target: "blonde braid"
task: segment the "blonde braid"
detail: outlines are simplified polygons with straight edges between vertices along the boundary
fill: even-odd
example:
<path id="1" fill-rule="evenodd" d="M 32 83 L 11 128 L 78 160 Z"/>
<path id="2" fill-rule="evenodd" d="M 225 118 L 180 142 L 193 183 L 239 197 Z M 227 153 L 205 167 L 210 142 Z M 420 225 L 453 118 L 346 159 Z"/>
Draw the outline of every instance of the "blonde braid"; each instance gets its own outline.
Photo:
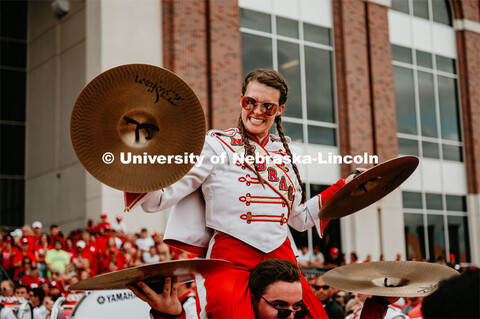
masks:
<path id="1" fill-rule="evenodd" d="M 241 135 L 242 139 L 242 141 L 246 150 L 247 155 L 255 156 L 250 143 L 245 133 L 246 128 L 245 130 L 244 124 L 240 115 L 238 122 L 239 131 Z M 264 180 L 259 173 L 257 164 L 255 161 L 254 167 L 258 180 L 265 189 Z"/>
<path id="2" fill-rule="evenodd" d="M 293 157 L 287 142 L 284 134 L 280 116 L 275 116 L 275 121 L 278 133 L 284 147 L 286 151 L 287 155 L 289 155 L 292 160 L 292 163 L 293 169 L 298 180 L 300 186 L 302 190 L 302 200 L 301 202 L 302 204 L 306 202 L 306 195 L 300 175 L 298 169 L 296 165 L 293 161 Z"/>

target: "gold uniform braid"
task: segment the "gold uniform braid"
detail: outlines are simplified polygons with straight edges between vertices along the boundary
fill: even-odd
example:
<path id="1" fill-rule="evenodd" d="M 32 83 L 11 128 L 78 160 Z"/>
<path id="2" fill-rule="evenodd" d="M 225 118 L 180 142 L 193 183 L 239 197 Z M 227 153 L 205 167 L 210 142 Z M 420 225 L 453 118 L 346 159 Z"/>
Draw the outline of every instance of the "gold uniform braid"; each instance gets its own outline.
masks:
<path id="1" fill-rule="evenodd" d="M 244 124 L 240 116 L 238 121 L 238 125 L 239 129 L 242 139 L 242 141 L 246 150 L 247 155 L 255 156 L 255 155 L 250 144 L 245 132 L 246 130 L 244 126 Z M 255 161 L 254 167 L 256 175 L 259 181 L 265 189 L 264 180 L 259 173 L 257 164 Z"/>
<path id="2" fill-rule="evenodd" d="M 302 190 L 302 200 L 301 202 L 302 204 L 306 202 L 306 193 L 303 187 L 303 183 L 300 177 L 300 175 L 298 169 L 296 165 L 293 161 L 293 157 L 285 138 L 281 121 L 281 117 L 276 115 L 275 120 L 276 124 L 278 133 L 286 152 L 290 157 L 292 160 L 292 166 L 299 183 L 300 186 Z"/>

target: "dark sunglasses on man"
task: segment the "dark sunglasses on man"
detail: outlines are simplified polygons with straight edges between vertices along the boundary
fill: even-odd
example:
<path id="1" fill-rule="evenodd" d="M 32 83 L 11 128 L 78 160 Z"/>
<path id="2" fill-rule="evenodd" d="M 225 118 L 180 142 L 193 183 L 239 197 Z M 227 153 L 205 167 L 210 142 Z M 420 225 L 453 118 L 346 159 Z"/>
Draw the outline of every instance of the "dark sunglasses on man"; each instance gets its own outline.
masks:
<path id="1" fill-rule="evenodd" d="M 286 309 L 284 308 L 279 308 L 271 303 L 266 299 L 262 296 L 261 298 L 269 305 L 276 309 L 278 311 L 277 316 L 277 318 L 282 319 L 288 318 L 291 314 L 293 311 L 294 313 L 294 318 L 304 318 L 308 314 L 310 310 L 307 308 L 305 304 L 300 305 L 301 309 L 297 310 Z"/>
<path id="2" fill-rule="evenodd" d="M 321 290 L 319 289 L 327 290 L 331 287 L 328 285 L 311 285 L 311 287 L 312 287 L 316 290 Z"/>
<path id="3" fill-rule="evenodd" d="M 264 102 L 260 104 L 256 99 L 252 98 L 253 97 L 244 96 L 242 100 L 242 107 L 246 110 L 250 111 L 255 109 L 259 103 L 260 105 L 260 109 L 262 113 L 268 116 L 271 116 L 276 114 L 278 106 L 277 104 L 269 102 Z"/>

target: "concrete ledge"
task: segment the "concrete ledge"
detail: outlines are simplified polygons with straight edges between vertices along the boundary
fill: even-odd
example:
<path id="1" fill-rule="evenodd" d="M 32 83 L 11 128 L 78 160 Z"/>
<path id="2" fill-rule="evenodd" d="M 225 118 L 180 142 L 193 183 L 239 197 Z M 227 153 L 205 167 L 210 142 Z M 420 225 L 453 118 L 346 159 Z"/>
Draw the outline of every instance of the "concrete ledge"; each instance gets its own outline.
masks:
<path id="1" fill-rule="evenodd" d="M 470 20 L 465 19 L 461 20 L 454 20 L 454 30 L 457 31 L 465 31 L 463 30 L 469 31 L 480 34 L 480 23 Z"/>
<path id="2" fill-rule="evenodd" d="M 363 0 L 366 2 L 373 3 L 390 8 L 391 6 L 391 0 Z"/>

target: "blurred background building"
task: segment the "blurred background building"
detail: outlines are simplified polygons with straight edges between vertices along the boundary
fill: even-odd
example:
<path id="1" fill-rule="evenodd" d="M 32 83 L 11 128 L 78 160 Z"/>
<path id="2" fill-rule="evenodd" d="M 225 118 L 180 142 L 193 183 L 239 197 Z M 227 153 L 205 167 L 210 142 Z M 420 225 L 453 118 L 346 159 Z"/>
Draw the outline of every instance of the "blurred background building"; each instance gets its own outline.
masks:
<path id="1" fill-rule="evenodd" d="M 440 256 L 448 260 L 453 253 L 463 265 L 480 264 L 480 9 L 477 0 L 197 0 L 99 0 L 9 1 L 1 0 L 1 180 L 0 225 L 14 227 L 40 220 L 47 226 L 55 222 L 67 230 L 85 227 L 88 218 L 98 220 L 101 213 L 116 215 L 123 211 L 123 194 L 100 183 L 84 171 L 73 150 L 69 136 L 70 115 L 77 96 L 86 84 L 103 71 L 122 64 L 145 63 L 164 67 L 175 72 L 191 85 L 203 104 L 208 128 L 225 129 L 236 125 L 242 77 L 252 69 L 262 67 L 274 68 L 284 75 L 289 83 L 290 93 L 283 119 L 285 131 L 305 154 L 359 155 L 374 154 L 382 161 L 402 155 L 414 155 L 420 158 L 419 168 L 401 188 L 379 202 L 355 214 L 330 223 L 324 240 L 317 239 L 314 231 L 294 234 L 298 246 L 319 247 L 325 253 L 333 246 L 344 252 L 356 251 L 361 259 L 370 254 L 377 261 L 381 255 L 391 260 L 399 253 L 405 258 L 434 260 Z M 357 165 L 316 165 L 301 167 L 308 195 L 313 196 L 341 177 L 346 177 Z M 168 214 L 146 214 L 137 209 L 124 217 L 130 229 L 164 229 Z"/>

